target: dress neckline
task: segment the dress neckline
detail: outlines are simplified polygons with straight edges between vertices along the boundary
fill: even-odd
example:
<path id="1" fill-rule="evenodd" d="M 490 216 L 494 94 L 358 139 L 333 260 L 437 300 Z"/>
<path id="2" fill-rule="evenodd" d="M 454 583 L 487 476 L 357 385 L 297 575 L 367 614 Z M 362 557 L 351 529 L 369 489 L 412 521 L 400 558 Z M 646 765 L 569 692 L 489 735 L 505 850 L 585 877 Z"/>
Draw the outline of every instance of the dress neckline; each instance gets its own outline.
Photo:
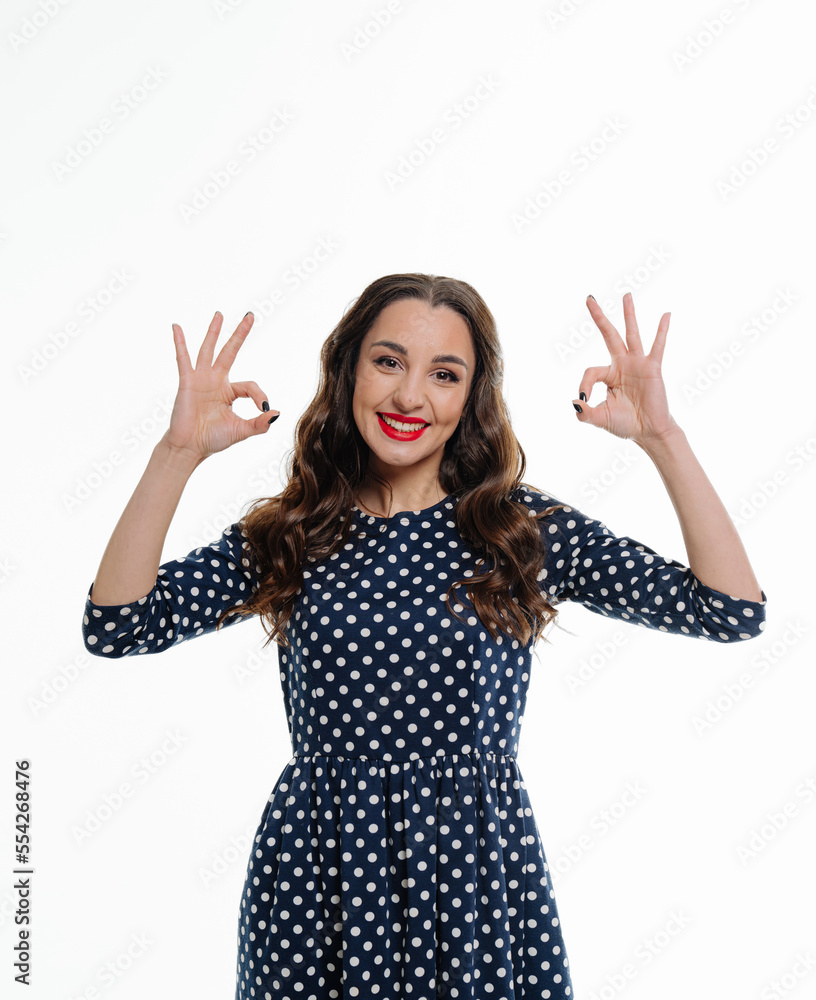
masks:
<path id="1" fill-rule="evenodd" d="M 377 522 L 391 522 L 397 519 L 407 519 L 411 521 L 423 520 L 434 517 L 438 511 L 442 513 L 446 507 L 453 508 L 454 494 L 448 494 L 434 505 L 420 510 L 399 511 L 391 514 L 390 518 L 368 514 L 355 504 L 351 507 L 359 517 L 370 524 Z"/>

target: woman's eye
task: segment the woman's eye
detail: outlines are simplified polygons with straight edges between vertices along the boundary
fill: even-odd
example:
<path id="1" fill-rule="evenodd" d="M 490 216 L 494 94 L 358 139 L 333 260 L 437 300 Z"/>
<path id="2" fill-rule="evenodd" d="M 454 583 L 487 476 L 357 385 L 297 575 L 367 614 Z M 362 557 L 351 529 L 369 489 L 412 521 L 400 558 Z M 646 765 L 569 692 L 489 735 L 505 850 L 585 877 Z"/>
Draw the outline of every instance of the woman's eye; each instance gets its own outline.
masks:
<path id="1" fill-rule="evenodd" d="M 460 381 L 459 377 L 452 372 L 447 370 L 443 370 L 434 374 L 446 376 L 442 379 L 437 379 L 438 381 L 454 383 Z M 375 360 L 375 365 L 389 368 L 389 370 L 393 370 L 387 363 L 392 361 L 395 365 L 398 363 L 395 358 L 385 356 Z"/>

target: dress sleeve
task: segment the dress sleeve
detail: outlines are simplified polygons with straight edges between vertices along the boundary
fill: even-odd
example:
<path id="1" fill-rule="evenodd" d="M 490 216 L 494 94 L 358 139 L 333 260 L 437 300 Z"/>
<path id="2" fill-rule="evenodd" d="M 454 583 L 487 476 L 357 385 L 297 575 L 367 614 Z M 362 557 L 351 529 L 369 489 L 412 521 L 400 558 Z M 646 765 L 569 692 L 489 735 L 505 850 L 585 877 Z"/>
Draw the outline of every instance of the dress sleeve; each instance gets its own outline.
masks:
<path id="1" fill-rule="evenodd" d="M 244 603 L 260 584 L 260 569 L 251 556 L 249 544 L 239 521 L 224 530 L 219 539 L 191 551 L 186 556 L 161 564 L 153 590 L 143 597 L 122 605 L 96 605 L 90 599 L 93 583 L 88 588 L 82 627 L 85 648 L 92 654 L 114 658 L 130 655 L 162 652 L 182 641 L 215 631 L 218 617 L 226 608 Z M 222 628 L 247 620 L 247 616 L 230 615 L 223 621 Z"/>
<path id="2" fill-rule="evenodd" d="M 766 593 L 761 590 L 762 601 L 738 598 L 708 587 L 697 578 L 689 567 L 676 560 L 664 558 L 647 545 L 630 537 L 614 535 L 605 524 L 568 505 L 538 522 L 547 551 L 538 580 L 542 592 L 553 605 L 562 600 L 570 600 L 583 605 L 593 612 L 653 629 L 721 642 L 735 642 L 761 635 L 765 625 Z M 537 510 L 564 502 L 551 495 L 527 489 L 528 503 Z"/>

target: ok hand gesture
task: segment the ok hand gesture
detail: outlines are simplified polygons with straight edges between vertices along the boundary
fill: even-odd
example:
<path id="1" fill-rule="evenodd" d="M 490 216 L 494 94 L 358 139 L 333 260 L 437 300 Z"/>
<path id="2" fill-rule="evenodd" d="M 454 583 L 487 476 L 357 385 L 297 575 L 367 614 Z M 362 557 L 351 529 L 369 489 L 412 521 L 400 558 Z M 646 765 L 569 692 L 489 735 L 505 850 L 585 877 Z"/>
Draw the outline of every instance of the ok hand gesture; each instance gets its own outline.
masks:
<path id="1" fill-rule="evenodd" d="M 216 312 L 198 353 L 195 368 L 191 362 L 183 332 L 179 324 L 173 324 L 173 330 L 179 376 L 179 388 L 172 412 L 170 425 L 163 438 L 174 450 L 191 455 L 197 462 L 250 436 L 266 433 L 272 421 L 268 415 L 269 407 L 265 394 L 255 381 L 230 382 L 230 369 L 254 321 L 252 313 L 247 314 L 221 349 L 213 363 L 213 356 L 223 320 L 221 312 Z M 251 398 L 262 413 L 246 420 L 233 412 L 232 403 L 239 397 Z M 273 418 L 279 411 L 271 410 Z"/>
<path id="2" fill-rule="evenodd" d="M 578 420 L 603 428 L 618 437 L 632 439 L 640 445 L 661 439 L 678 426 L 670 413 L 661 370 L 661 363 L 671 313 L 663 313 L 649 355 L 644 354 L 636 320 L 632 295 L 627 292 L 623 298 L 626 344 L 593 297 L 588 297 L 587 304 L 592 317 L 602 334 L 611 356 L 610 365 L 586 368 L 579 386 L 579 399 L 573 401 Z M 606 399 L 595 406 L 589 406 L 587 401 L 596 382 L 604 382 L 607 387 Z"/>

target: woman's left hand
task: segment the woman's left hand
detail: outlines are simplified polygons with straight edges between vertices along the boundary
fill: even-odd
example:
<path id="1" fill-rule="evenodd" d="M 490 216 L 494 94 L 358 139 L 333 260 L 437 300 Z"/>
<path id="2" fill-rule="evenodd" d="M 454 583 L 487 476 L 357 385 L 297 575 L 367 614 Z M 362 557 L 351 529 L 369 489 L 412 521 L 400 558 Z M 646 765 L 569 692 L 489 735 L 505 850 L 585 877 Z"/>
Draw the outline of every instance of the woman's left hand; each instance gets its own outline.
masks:
<path id="1" fill-rule="evenodd" d="M 632 295 L 627 292 L 623 298 L 626 344 L 594 298 L 588 298 L 587 303 L 591 316 L 601 332 L 611 355 L 611 364 L 586 368 L 579 387 L 579 398 L 572 401 L 583 409 L 575 414 L 579 420 L 602 428 L 619 437 L 630 439 L 641 445 L 664 437 L 678 426 L 669 411 L 667 396 L 661 372 L 661 363 L 671 313 L 663 313 L 649 355 L 644 354 L 636 320 Z M 592 407 L 580 397 L 581 392 L 589 400 L 593 386 L 601 381 L 607 385 L 607 399 Z"/>

